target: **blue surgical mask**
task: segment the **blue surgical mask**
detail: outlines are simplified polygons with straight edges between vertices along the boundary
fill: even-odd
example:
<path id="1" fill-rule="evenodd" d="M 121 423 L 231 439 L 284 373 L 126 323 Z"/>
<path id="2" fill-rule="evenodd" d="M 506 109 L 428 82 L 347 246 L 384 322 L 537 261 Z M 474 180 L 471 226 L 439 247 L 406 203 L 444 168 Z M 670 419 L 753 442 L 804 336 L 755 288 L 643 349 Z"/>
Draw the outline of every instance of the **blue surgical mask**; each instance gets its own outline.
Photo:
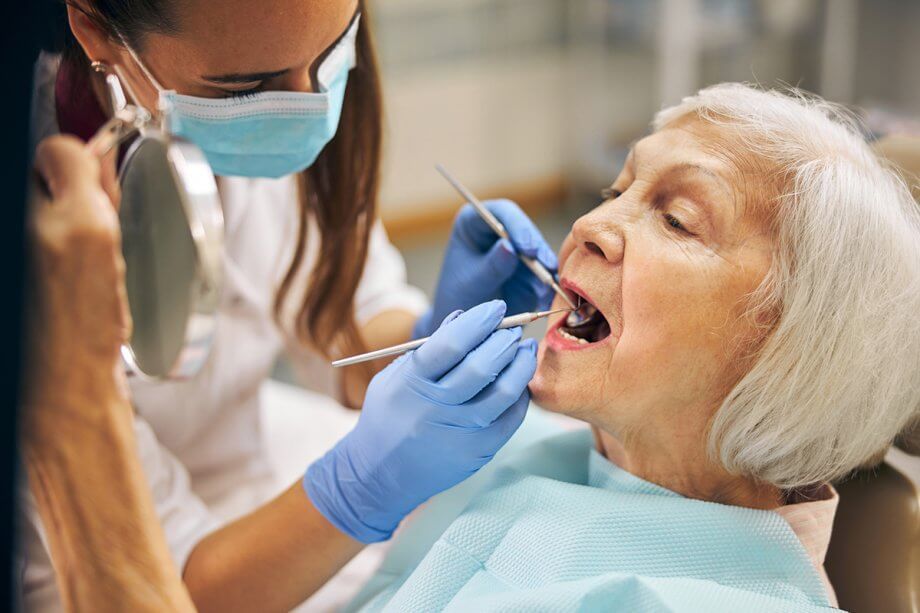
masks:
<path id="1" fill-rule="evenodd" d="M 360 16 L 357 16 L 348 30 L 323 60 L 316 73 L 317 93 L 270 91 L 235 97 L 216 99 L 184 95 L 162 88 L 129 46 L 129 52 L 158 91 L 160 108 L 165 115 L 165 126 L 169 132 L 192 142 L 202 149 L 215 174 L 254 177 L 280 177 L 301 171 L 311 166 L 336 133 L 342 109 L 349 71 L 356 65 L 356 37 Z"/>

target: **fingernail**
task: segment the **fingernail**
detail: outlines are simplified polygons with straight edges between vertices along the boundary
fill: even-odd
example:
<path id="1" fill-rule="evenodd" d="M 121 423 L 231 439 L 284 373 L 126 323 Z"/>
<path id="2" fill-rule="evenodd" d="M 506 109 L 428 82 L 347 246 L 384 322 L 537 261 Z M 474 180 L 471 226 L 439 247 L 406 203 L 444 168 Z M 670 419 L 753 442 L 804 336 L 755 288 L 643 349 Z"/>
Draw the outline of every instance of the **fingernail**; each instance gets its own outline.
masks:
<path id="1" fill-rule="evenodd" d="M 501 248 L 506 252 L 510 254 L 517 254 L 511 242 L 507 239 L 503 238 L 500 241 Z"/>
<path id="2" fill-rule="evenodd" d="M 459 315 L 463 313 L 463 309 L 458 309 L 449 314 L 444 320 L 445 324 L 450 322 L 457 318 Z"/>

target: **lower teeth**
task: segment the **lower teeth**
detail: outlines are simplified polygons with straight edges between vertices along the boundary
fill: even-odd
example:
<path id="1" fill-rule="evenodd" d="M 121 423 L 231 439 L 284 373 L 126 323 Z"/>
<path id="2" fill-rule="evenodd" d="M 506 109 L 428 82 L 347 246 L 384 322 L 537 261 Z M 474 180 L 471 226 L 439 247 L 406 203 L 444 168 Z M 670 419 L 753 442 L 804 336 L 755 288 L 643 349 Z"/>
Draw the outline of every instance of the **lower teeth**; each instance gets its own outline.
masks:
<path id="1" fill-rule="evenodd" d="M 588 344 L 587 340 L 583 338 L 579 338 L 566 332 L 563 328 L 559 328 L 558 330 L 561 336 L 570 340 L 576 341 L 580 344 Z"/>

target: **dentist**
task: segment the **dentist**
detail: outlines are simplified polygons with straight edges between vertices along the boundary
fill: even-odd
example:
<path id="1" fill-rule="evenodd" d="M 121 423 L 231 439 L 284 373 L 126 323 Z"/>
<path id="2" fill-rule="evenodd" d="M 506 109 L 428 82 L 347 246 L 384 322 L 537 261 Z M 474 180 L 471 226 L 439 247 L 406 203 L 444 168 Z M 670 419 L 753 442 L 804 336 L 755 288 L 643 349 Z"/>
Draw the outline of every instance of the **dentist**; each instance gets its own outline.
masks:
<path id="1" fill-rule="evenodd" d="M 533 224 L 509 201 L 488 203 L 510 232 L 511 242 L 499 240 L 467 206 L 456 218 L 432 307 L 406 281 L 403 263 L 375 216 L 381 134 L 379 82 L 363 0 L 222 0 L 71 0 L 68 5 L 71 40 L 63 56 L 44 55 L 38 65 L 33 117 L 37 168 L 46 178 L 51 195 L 36 205 L 32 216 L 39 292 L 26 411 L 66 410 L 62 425 L 132 407 L 137 453 L 169 551 L 196 606 L 203 610 L 287 610 L 313 593 L 364 544 L 387 539 L 406 514 L 429 497 L 461 481 L 484 465 L 520 425 L 529 399 L 526 387 L 535 368 L 535 345 L 520 339 L 520 330 L 494 331 L 502 315 L 546 306 L 551 294 L 516 258 L 515 251 L 527 253 L 554 270 L 556 258 Z M 169 108 L 169 129 L 201 146 L 218 177 L 226 221 L 225 288 L 213 352 L 203 370 L 192 380 L 155 384 L 132 380 L 128 388 L 117 371 L 118 347 L 126 337 L 117 230 L 86 231 L 86 214 L 100 220 L 99 189 L 94 188 L 95 209 L 74 205 L 68 189 L 93 177 L 117 207 L 114 159 L 83 173 L 67 174 L 75 142 L 59 132 L 87 140 L 108 117 L 103 89 L 89 62 L 121 67 L 134 101 L 150 109 Z M 270 500 L 271 476 L 259 428 L 258 390 L 280 352 L 286 352 L 310 384 L 364 409 L 354 429 L 282 494 Z M 31 495 L 24 495 L 22 600 L 26 610 L 56 610 L 74 594 L 61 559 L 76 551 L 50 537 L 69 507 L 48 489 L 47 471 L 30 470 Z M 432 333 L 435 337 L 425 346 L 373 371 L 350 371 L 339 381 L 322 365 L 334 356 L 385 346 Z M 32 449 L 44 448 L 51 439 L 24 433 Z"/>

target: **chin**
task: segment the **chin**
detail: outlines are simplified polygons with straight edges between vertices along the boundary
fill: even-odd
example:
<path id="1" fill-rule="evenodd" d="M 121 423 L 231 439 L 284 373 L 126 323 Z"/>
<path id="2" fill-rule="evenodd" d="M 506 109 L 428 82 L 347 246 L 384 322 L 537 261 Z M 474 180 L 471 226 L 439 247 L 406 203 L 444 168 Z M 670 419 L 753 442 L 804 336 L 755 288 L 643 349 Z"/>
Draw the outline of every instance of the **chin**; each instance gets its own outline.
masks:
<path id="1" fill-rule="evenodd" d="M 566 313 L 550 321 L 545 335 L 540 344 L 537 369 L 529 387 L 534 402 L 547 410 L 580 418 L 596 403 L 606 374 L 605 369 L 616 345 L 621 328 L 618 316 L 608 316 L 586 292 L 568 278 L 563 278 L 560 283 L 582 306 L 579 310 L 585 322 L 576 328 L 568 327 Z M 615 311 L 608 307 L 605 312 L 613 315 Z"/>
<path id="2" fill-rule="evenodd" d="M 577 383 L 565 377 L 565 372 L 559 356 L 552 351 L 548 350 L 545 340 L 540 343 L 538 354 L 538 363 L 536 372 L 529 385 L 532 400 L 542 408 L 550 411 L 573 416 L 579 411 L 580 397 L 584 394 L 577 389 Z"/>

